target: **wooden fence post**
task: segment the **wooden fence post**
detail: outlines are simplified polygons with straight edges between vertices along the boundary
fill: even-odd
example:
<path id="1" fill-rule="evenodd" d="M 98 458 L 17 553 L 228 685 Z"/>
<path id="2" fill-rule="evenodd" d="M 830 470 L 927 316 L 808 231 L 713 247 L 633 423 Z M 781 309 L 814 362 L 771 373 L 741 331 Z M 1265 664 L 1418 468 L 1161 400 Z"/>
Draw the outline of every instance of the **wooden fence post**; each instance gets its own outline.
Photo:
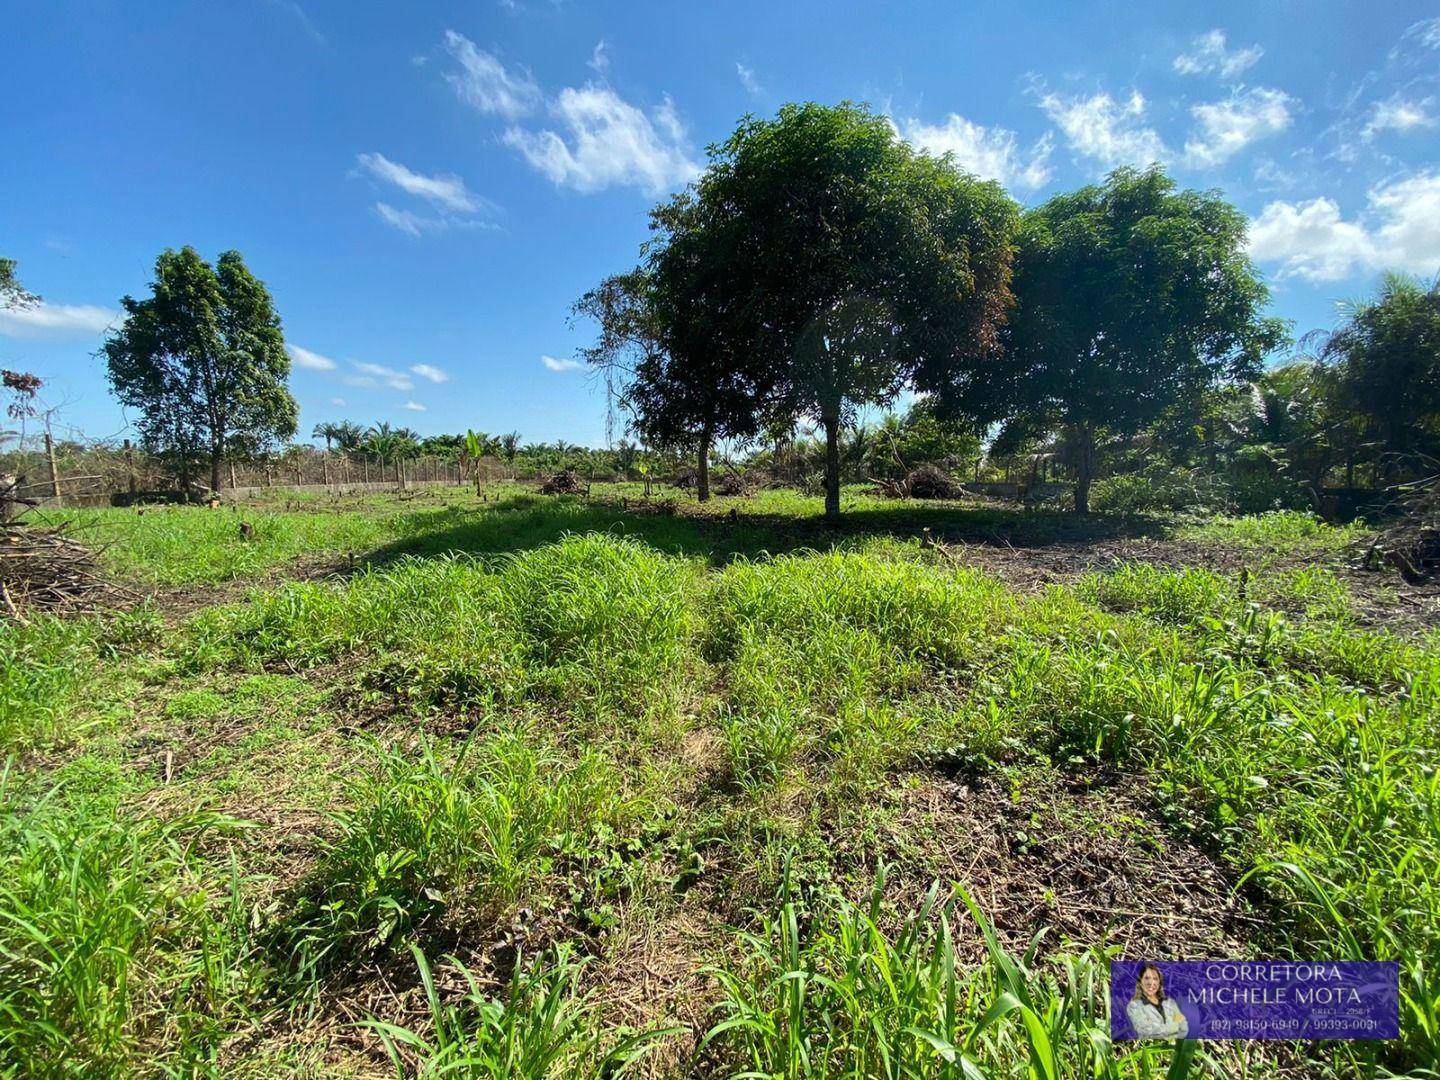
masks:
<path id="1" fill-rule="evenodd" d="M 127 486 L 129 495 L 133 498 L 137 492 L 137 479 L 135 473 L 132 442 L 126 438 L 123 443 L 124 458 L 127 474 Z"/>
<path id="2" fill-rule="evenodd" d="M 47 427 L 44 437 L 44 441 L 52 495 L 57 498 L 62 495 L 52 436 Z"/>

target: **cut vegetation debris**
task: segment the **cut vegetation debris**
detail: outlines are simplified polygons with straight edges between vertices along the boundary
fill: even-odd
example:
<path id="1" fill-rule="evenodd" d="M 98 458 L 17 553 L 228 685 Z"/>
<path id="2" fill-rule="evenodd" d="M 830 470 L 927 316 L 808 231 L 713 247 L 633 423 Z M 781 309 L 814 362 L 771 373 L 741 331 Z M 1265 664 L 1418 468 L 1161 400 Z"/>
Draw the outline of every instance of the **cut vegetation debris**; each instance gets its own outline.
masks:
<path id="1" fill-rule="evenodd" d="M 106 578 L 99 570 L 96 551 L 68 534 L 65 526 L 46 527 L 16 522 L 0 524 L 0 596 L 4 605 L 0 615 L 24 623 L 28 616 L 41 612 L 109 610 L 138 600 L 138 595 Z"/>
<path id="2" fill-rule="evenodd" d="M 848 490 L 846 530 L 824 531 L 821 500 L 779 490 L 649 513 L 639 485 L 597 486 L 585 500 L 499 487 L 313 500 L 307 508 L 251 507 L 252 540 L 239 538 L 234 515 L 197 508 L 69 513 L 99 545 L 98 571 L 155 596 L 116 613 L 32 614 L 0 624 L 0 737 L 9 756 L 0 798 L 0 1059 L 14 1075 L 862 1077 L 1417 1077 L 1440 1057 L 1439 638 L 1401 579 L 1349 566 L 1349 549 L 1369 537 L 1303 516 L 1089 523 L 963 504 L 917 506 Z M 1210 1044 L 1194 1053 L 1108 1041 L 1108 958 L 1121 955 L 1396 959 L 1402 968 L 1402 1038 L 1398 1043 Z"/>

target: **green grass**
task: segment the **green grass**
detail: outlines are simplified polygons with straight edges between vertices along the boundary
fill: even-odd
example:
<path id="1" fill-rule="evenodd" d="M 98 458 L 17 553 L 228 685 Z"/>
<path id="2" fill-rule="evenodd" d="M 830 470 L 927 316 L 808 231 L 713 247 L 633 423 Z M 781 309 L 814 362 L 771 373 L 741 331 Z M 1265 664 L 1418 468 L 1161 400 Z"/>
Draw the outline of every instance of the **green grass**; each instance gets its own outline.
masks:
<path id="1" fill-rule="evenodd" d="M 469 741 L 448 761 L 427 741 L 412 754 L 375 745 L 373 762 L 350 783 L 349 808 L 337 815 L 338 837 L 327 844 L 309 881 L 289 935 L 298 968 L 310 972 L 344 957 L 393 948 L 399 940 L 422 940 L 442 923 L 451 928 L 493 924 L 547 876 L 592 857 L 595 849 L 622 837 L 645 813 L 644 799 L 627 795 L 613 766 L 592 751 L 571 762 L 555 750 L 516 733 Z"/>
<path id="2" fill-rule="evenodd" d="M 178 1070 L 205 1068 L 222 1042 L 247 1026 L 259 1001 L 259 970 L 236 865 L 201 856 L 197 848 L 234 832 L 242 823 L 214 812 L 196 811 L 163 821 L 59 810 L 45 801 L 19 806 L 0 788 L 0 989 L 0 1060 L 18 1075 L 119 1075 L 141 1061 Z"/>
<path id="3" fill-rule="evenodd" d="M 1380 1075 L 1440 1060 L 1440 653 L 1435 640 L 1363 628 L 1337 556 L 1356 535 L 1295 514 L 1173 527 L 1190 544 L 1266 549 L 1281 560 L 1252 575 L 1131 563 L 1024 592 L 919 540 L 918 535 L 1073 542 L 1122 529 L 986 508 L 898 506 L 851 491 L 849 524 L 833 533 L 816 520 L 819 500 L 779 491 L 704 506 L 643 500 L 636 485 L 548 501 L 506 486 L 483 504 L 464 491 L 245 508 L 242 515 L 198 509 L 90 514 L 111 571 L 146 585 L 241 581 L 189 615 L 164 609 L 0 627 L 0 740 L 12 756 L 0 820 L 0 1058 L 13 1074 L 240 1074 L 396 1070 L 408 1075 L 601 1075 L 628 1062 L 655 1075 L 1153 1077 L 1172 1069 L 1171 1049 L 1122 1050 L 1107 1041 L 1106 941 L 1001 936 L 959 877 L 921 899 L 918 865 L 957 865 L 944 836 L 894 837 L 899 790 L 1036 764 L 1080 783 L 1119 773 L 1144 781 L 1149 828 L 1211 857 L 1257 912 L 1249 954 L 1400 960 L 1404 1037 L 1398 1045 L 1324 1044 L 1252 1059 L 1212 1046 L 1184 1067 L 1199 1075 Z M 354 552 L 353 575 L 284 581 L 292 570 Z M 256 539 L 239 539 L 237 517 L 257 521 Z M 1317 566 L 1282 562 L 1299 549 Z M 339 1005 L 363 992 L 362 1014 Z"/>
<path id="4" fill-rule="evenodd" d="M 1340 526 L 1328 524 L 1308 512 L 1287 510 L 1230 518 L 1216 518 L 1198 525 L 1188 526 L 1179 532 L 1183 538 L 1218 541 L 1251 547 L 1283 548 L 1288 551 L 1340 551 L 1367 535 L 1370 531 L 1362 523 Z"/>

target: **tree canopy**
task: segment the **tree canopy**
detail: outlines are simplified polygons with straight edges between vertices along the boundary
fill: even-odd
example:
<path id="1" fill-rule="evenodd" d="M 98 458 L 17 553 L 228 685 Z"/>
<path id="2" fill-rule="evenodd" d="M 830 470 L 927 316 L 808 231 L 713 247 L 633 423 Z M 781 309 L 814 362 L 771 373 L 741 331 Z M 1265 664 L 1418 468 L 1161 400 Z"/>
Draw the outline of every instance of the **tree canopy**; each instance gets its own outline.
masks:
<path id="1" fill-rule="evenodd" d="M 810 104 L 784 106 L 773 120 L 747 118 L 726 143 L 712 149 L 709 167 L 692 189 L 655 213 L 658 237 L 650 262 L 657 305 L 668 333 L 660 377 L 642 381 L 662 405 L 685 397 L 698 385 L 734 433 L 748 436 L 775 419 L 817 418 L 827 434 L 826 513 L 832 520 L 839 515 L 839 432 L 861 406 L 889 403 L 907 384 L 935 392 L 953 408 L 982 411 L 986 378 L 1009 299 L 1011 240 L 1017 211 L 999 185 L 963 174 L 951 161 L 920 154 L 898 137 L 886 119 L 851 103 L 832 107 Z M 675 419 L 693 423 L 682 409 Z"/>
<path id="2" fill-rule="evenodd" d="M 1344 323 L 1325 339 L 1319 355 L 1334 371 L 1340 401 L 1354 413 L 1361 436 L 1380 458 L 1384 475 L 1391 476 L 1399 469 L 1413 468 L 1421 457 L 1432 459 L 1426 471 L 1432 471 L 1440 452 L 1440 280 L 1427 285 L 1398 273 L 1384 277 L 1377 297 L 1346 305 Z"/>
<path id="3" fill-rule="evenodd" d="M 290 438 L 297 430 L 298 408 L 286 385 L 291 363 L 285 351 L 281 324 L 266 286 L 251 274 L 238 251 L 225 252 L 213 267 L 188 245 L 179 252 L 167 249 L 157 258 L 151 296 L 138 300 L 126 295 L 121 302 L 127 318 L 103 345 L 111 385 L 121 402 L 140 411 L 138 425 L 146 447 L 175 458 L 185 479 L 196 458 L 209 457 L 211 489 L 219 489 L 221 465 L 228 448 L 255 450 L 274 440 Z"/>
<path id="4" fill-rule="evenodd" d="M 1263 357 L 1285 341 L 1284 324 L 1262 315 L 1269 294 L 1245 252 L 1245 216 L 1214 193 L 1182 191 L 1159 169 L 1115 171 L 1105 182 L 1055 197 L 1023 215 L 1014 284 L 1018 303 L 1005 334 L 1008 408 L 1023 426 L 1061 426 L 1074 447 L 1077 473 L 1076 510 L 1086 513 L 1097 437 L 1103 432 L 1131 435 L 1179 402 L 1196 402 L 1204 390 L 1225 380 L 1248 380 L 1258 375 Z"/>

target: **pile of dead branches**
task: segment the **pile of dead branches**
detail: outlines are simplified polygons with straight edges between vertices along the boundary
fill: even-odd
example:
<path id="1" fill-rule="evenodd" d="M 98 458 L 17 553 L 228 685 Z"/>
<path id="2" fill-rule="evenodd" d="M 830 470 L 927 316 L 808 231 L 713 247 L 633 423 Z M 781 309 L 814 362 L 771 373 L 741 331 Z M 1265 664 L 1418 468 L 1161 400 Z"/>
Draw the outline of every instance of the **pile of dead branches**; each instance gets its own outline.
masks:
<path id="1" fill-rule="evenodd" d="M 1362 561 L 1365 569 L 1374 569 L 1380 562 L 1394 566 L 1409 585 L 1420 585 L 1440 582 L 1440 478 L 1432 478 L 1413 488 L 1403 499 L 1403 512 L 1399 518 L 1379 531 L 1367 546 Z"/>
<path id="2" fill-rule="evenodd" d="M 98 570 L 96 552 L 66 534 L 66 526 L 44 527 L 19 523 L 5 523 L 0 529 L 0 598 L 3 614 L 24 624 L 30 614 L 47 612 L 108 610 L 138 599 L 137 595 L 107 580 Z"/>
<path id="3" fill-rule="evenodd" d="M 928 464 L 910 471 L 905 477 L 898 479 L 883 479 L 875 481 L 877 493 L 890 498 L 945 499 L 961 498 L 965 493 L 963 486 L 937 466 Z"/>
<path id="4" fill-rule="evenodd" d="M 589 493 L 589 485 L 579 475 L 575 470 L 567 468 L 542 481 L 539 489 L 541 494 L 554 495 L 574 494 L 583 495 Z"/>
<path id="5" fill-rule="evenodd" d="M 724 496 L 748 497 L 753 494 L 754 486 L 749 477 L 737 471 L 727 471 L 719 480 L 716 486 L 717 493 Z"/>

